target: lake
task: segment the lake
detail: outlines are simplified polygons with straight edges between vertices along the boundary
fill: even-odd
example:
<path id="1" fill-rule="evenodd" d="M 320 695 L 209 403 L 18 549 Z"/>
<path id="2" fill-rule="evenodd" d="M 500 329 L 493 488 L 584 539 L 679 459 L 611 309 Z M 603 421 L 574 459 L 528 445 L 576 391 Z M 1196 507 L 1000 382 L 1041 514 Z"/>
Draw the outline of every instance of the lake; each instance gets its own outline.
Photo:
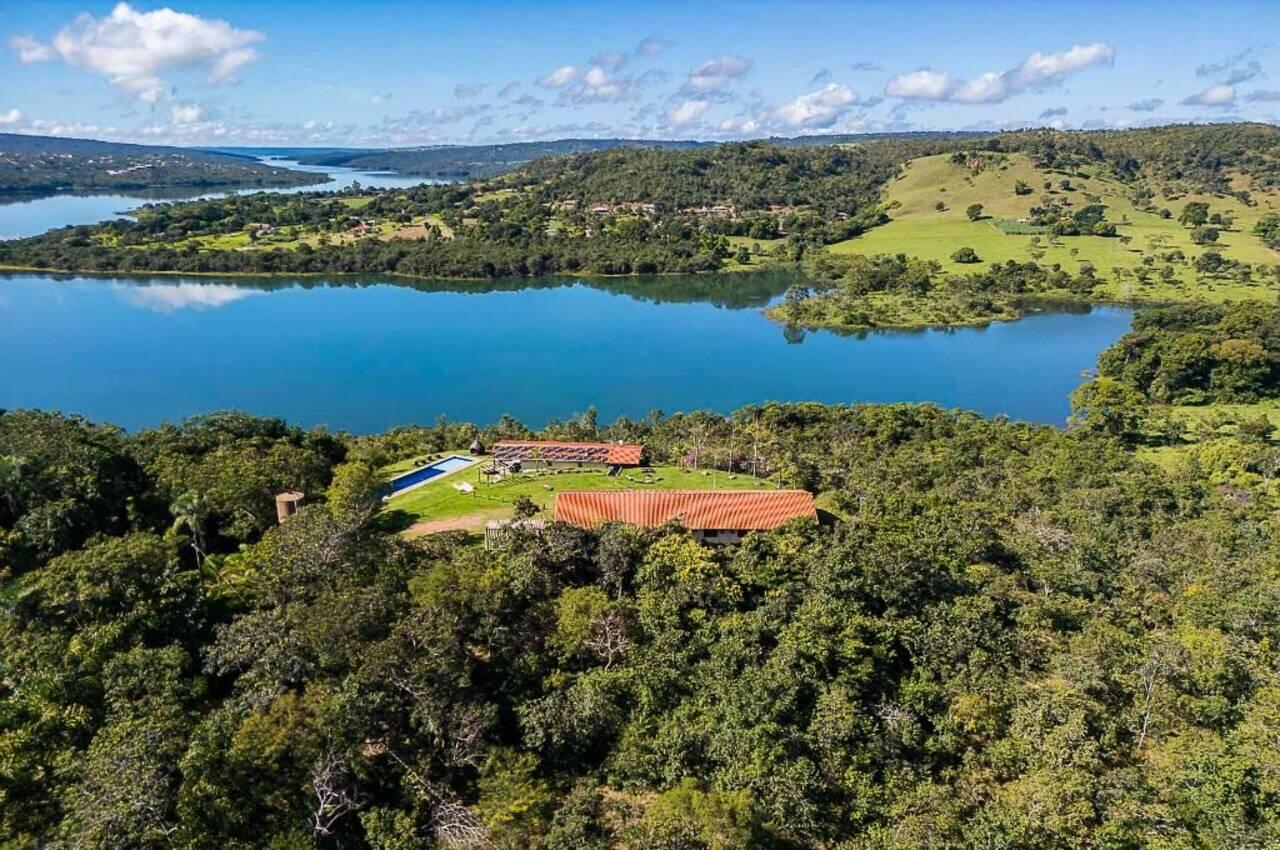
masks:
<path id="1" fill-rule="evenodd" d="M 1061 425 L 1068 412 L 1068 397 L 1102 350 L 1128 330 L 1131 312 L 1107 306 L 1078 313 L 1046 313 L 983 328 L 844 336 L 833 332 L 792 332 L 767 320 L 759 311 L 796 279 L 791 272 L 682 277 L 479 284 L 369 280 L 218 280 L 203 278 L 95 278 L 18 274 L 0 278 L 0 340 L 6 363 L 0 374 L 0 408 L 34 407 L 72 412 L 134 428 L 224 408 L 281 416 L 300 424 L 371 433 L 399 424 L 429 423 L 439 416 L 488 423 L 507 412 L 534 426 L 596 406 L 601 419 L 706 408 L 724 412 L 762 401 L 880 402 L 921 401 Z"/>
<path id="2" fill-rule="evenodd" d="M 339 167 L 321 167 L 302 165 L 294 160 L 264 156 L 257 159 L 268 164 L 310 173 L 326 173 L 335 179 L 331 182 L 306 186 L 294 186 L 268 190 L 260 187 L 217 191 L 182 189 L 162 189 L 121 193 L 97 193 L 57 194 L 38 197 L 0 193 L 0 239 L 11 239 L 37 235 L 50 229 L 73 225 L 90 224 L 120 216 L 146 203 L 209 198 L 262 191 L 289 193 L 339 190 L 358 182 L 364 187 L 397 188 L 440 182 L 434 179 Z"/>

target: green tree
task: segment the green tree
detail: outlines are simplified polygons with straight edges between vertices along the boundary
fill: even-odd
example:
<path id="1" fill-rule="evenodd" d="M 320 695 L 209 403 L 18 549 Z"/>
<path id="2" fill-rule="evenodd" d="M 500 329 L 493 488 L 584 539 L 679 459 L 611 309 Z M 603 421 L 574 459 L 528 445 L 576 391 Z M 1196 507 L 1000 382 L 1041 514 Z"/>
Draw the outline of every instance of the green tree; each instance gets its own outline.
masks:
<path id="1" fill-rule="evenodd" d="M 1072 411 L 1071 420 L 1073 424 L 1117 436 L 1133 433 L 1141 423 L 1146 410 L 1145 399 L 1141 392 L 1129 385 L 1108 377 L 1098 377 L 1080 387 L 1072 393 L 1071 400 Z"/>
<path id="2" fill-rule="evenodd" d="M 1219 232 L 1216 228 L 1204 226 L 1197 226 L 1192 230 L 1191 237 L 1192 241 L 1197 244 L 1210 244 L 1216 242 L 1219 237 Z"/>
<path id="3" fill-rule="evenodd" d="M 354 526 L 360 526 L 370 518 L 380 503 L 380 498 L 385 486 L 384 482 L 374 469 L 365 463 L 353 461 L 339 465 L 334 470 L 333 478 L 326 492 L 326 497 L 330 510 L 343 521 Z"/>
<path id="4" fill-rule="evenodd" d="M 1185 226 L 1194 228 L 1205 225 L 1209 218 L 1209 204 L 1205 202 L 1190 202 L 1185 204 L 1178 217 L 1178 222 Z"/>

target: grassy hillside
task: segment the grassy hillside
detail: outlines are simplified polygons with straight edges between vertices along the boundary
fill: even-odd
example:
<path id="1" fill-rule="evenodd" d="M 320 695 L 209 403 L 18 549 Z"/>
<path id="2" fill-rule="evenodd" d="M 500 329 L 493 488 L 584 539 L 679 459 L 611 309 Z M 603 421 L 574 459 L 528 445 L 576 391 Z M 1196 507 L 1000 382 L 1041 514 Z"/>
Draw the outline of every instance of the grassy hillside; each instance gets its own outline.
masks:
<path id="1" fill-rule="evenodd" d="M 1146 285 L 1113 270 L 1134 270 L 1155 254 L 1181 250 L 1190 261 L 1211 249 L 1240 262 L 1262 265 L 1280 263 L 1280 253 L 1268 248 L 1250 230 L 1261 216 L 1280 210 L 1280 193 L 1251 191 L 1253 205 L 1247 205 L 1236 196 L 1174 193 L 1166 199 L 1157 195 L 1155 205 L 1171 210 L 1173 219 L 1139 209 L 1132 199 L 1135 186 L 1087 169 L 1067 173 L 1036 168 L 1027 154 L 1017 153 L 985 159 L 980 171 L 952 161 L 951 155 L 929 156 L 910 161 L 885 189 L 884 202 L 891 222 L 831 247 L 836 253 L 887 254 L 902 253 L 939 262 L 947 273 L 971 272 L 973 266 L 952 261 L 951 256 L 959 247 L 972 247 L 985 264 L 1009 261 L 1055 263 L 1073 271 L 1090 262 L 1103 282 L 1095 291 L 1101 298 L 1163 300 L 1193 297 L 1216 301 L 1266 297 L 1272 290 L 1260 285 L 1242 285 L 1232 282 L 1198 282 L 1192 265 L 1175 265 L 1175 280 L 1167 283 L 1156 276 Z M 1018 225 L 1046 195 L 1077 209 L 1096 200 L 1106 206 L 1106 220 L 1115 224 L 1120 237 L 1082 236 L 1062 237 L 1004 232 L 1028 228 Z M 1185 204 L 1196 201 L 1209 202 L 1211 210 L 1232 216 L 1236 221 L 1211 248 L 1194 244 L 1190 229 L 1178 223 L 1177 214 Z M 965 212 L 971 204 L 983 204 L 983 217 L 973 222 Z M 1020 196 L 1014 190 L 1020 180 L 1033 190 Z M 1060 187 L 1063 180 L 1069 181 L 1070 189 Z"/>

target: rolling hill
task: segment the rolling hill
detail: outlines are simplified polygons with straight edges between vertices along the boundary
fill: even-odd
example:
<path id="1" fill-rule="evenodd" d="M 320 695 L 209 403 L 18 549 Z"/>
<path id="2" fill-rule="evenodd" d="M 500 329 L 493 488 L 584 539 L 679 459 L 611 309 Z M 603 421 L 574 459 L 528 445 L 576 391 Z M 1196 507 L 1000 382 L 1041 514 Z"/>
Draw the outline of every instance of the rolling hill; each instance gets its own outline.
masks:
<path id="1" fill-rule="evenodd" d="M 170 187 L 214 188 L 236 186 L 286 187 L 327 182 L 325 175 L 307 174 L 265 165 L 248 156 L 168 147 L 17 134 L 0 134 L 0 191 L 33 193 L 101 189 L 119 190 Z"/>

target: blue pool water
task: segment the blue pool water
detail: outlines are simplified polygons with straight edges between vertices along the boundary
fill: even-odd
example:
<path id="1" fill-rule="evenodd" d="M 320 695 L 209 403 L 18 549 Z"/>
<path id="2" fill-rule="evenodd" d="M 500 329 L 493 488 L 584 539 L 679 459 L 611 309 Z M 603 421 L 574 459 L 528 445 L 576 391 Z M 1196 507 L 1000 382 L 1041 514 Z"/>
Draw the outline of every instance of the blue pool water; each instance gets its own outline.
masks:
<path id="1" fill-rule="evenodd" d="M 395 495 L 441 475 L 460 469 L 472 463 L 471 459 L 460 456 L 451 456 L 422 467 L 417 468 L 393 479 L 388 485 L 387 495 Z"/>

